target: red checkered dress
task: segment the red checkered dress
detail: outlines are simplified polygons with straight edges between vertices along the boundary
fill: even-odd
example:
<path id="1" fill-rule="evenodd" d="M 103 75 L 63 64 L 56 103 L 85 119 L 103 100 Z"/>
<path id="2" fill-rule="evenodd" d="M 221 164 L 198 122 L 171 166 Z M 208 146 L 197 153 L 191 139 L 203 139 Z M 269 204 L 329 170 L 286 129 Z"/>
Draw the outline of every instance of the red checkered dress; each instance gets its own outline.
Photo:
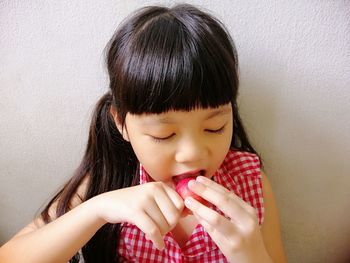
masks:
<path id="1" fill-rule="evenodd" d="M 145 239 L 145 234 L 134 225 L 129 223 L 123 223 L 120 236 L 118 251 L 122 262 L 137 262 L 148 263 L 159 262 L 163 263 L 170 262 L 228 262 L 225 257 L 202 226 L 198 224 L 184 247 L 181 248 L 173 237 L 171 231 L 164 237 L 165 247 L 162 251 L 156 249 L 153 245 L 151 241 Z M 263 196 L 261 179 L 260 164 L 259 158 L 255 155 L 251 153 L 238 151 L 229 151 L 223 163 L 213 176 L 213 180 L 229 189 L 252 206 L 256 208 L 256 212 L 259 220 L 259 224 L 262 225 L 264 212 L 263 201 Z M 142 167 L 140 170 L 140 183 L 147 183 L 147 175 Z M 213 207 L 216 211 L 220 212 L 217 208 Z"/>

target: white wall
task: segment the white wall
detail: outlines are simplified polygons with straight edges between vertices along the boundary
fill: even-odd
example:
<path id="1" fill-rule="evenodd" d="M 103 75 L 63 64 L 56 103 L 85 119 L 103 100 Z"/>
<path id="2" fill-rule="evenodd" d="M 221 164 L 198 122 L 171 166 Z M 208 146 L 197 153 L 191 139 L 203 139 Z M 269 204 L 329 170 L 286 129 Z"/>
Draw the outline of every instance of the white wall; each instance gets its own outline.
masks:
<path id="1" fill-rule="evenodd" d="M 239 52 L 241 81 L 241 111 L 250 135 L 265 161 L 265 169 L 273 185 L 280 209 L 284 240 L 290 262 L 345 262 L 350 259 L 350 160 L 350 2 L 337 0 L 231 1 L 187 1 L 209 9 L 225 23 L 233 35 Z M 97 99 L 106 90 L 107 80 L 103 64 L 103 48 L 121 19 L 137 7 L 152 3 L 171 4 L 175 1 L 94 1 L 90 0 L 68 1 L 12 1 L 0 1 L 0 240 L 1 244 L 32 219 L 40 207 L 71 174 L 79 162 L 84 149 L 91 110 Z"/>

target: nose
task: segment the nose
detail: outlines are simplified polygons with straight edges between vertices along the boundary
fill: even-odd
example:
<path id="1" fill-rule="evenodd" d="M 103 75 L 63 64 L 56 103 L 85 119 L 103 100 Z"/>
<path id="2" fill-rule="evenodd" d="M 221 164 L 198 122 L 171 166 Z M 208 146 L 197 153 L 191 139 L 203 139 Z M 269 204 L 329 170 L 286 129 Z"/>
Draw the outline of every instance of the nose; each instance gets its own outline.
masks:
<path id="1" fill-rule="evenodd" d="M 190 136 L 192 137 L 183 138 L 178 144 L 178 146 L 175 154 L 175 158 L 176 162 L 181 163 L 196 163 L 202 161 L 205 157 L 207 153 L 208 150 L 206 146 L 205 140 L 199 136 Z"/>

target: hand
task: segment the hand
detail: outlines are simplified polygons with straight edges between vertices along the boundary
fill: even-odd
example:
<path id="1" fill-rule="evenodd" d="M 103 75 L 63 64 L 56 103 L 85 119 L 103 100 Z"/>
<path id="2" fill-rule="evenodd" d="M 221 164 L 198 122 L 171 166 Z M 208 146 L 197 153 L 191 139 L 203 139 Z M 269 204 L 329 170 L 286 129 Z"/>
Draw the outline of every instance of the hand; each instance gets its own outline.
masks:
<path id="1" fill-rule="evenodd" d="M 226 257 L 228 261 L 233 262 L 247 263 L 266 262 L 272 262 L 265 248 L 258 222 L 255 209 L 224 187 L 205 177 L 200 176 L 195 180 L 191 181 L 188 186 L 190 190 L 213 204 L 223 212 L 228 218 L 220 214 L 192 198 L 186 198 L 185 203 L 186 207 L 191 210 L 198 220 L 208 233 Z"/>
<path id="2" fill-rule="evenodd" d="M 144 184 L 113 191 L 102 194 L 94 198 L 97 209 L 98 216 L 109 223 L 115 223 L 128 222 L 136 225 L 139 229 L 145 233 L 147 239 L 152 241 L 158 249 L 162 249 L 164 246 L 163 236 L 173 228 L 178 222 L 184 206 L 182 199 L 173 189 L 161 182 L 152 182 Z"/>

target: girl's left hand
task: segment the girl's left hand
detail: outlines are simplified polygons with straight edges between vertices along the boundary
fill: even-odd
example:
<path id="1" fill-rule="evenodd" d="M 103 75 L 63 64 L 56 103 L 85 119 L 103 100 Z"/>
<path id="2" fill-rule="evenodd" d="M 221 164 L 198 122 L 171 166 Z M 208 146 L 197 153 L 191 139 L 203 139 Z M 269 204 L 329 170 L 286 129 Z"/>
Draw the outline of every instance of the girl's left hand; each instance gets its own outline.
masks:
<path id="1" fill-rule="evenodd" d="M 266 262 L 271 263 L 272 261 L 266 250 L 263 239 L 261 234 L 255 209 L 245 202 L 232 192 L 211 180 L 205 177 L 200 176 L 195 180 L 190 181 L 188 185 L 189 189 L 206 200 L 213 204 L 225 214 L 228 218 L 223 216 L 192 198 L 186 198 L 185 203 L 186 207 L 191 210 L 198 220 L 201 225 L 202 225 L 225 256 L 229 262 L 252 263 L 260 262 L 261 263 Z"/>

